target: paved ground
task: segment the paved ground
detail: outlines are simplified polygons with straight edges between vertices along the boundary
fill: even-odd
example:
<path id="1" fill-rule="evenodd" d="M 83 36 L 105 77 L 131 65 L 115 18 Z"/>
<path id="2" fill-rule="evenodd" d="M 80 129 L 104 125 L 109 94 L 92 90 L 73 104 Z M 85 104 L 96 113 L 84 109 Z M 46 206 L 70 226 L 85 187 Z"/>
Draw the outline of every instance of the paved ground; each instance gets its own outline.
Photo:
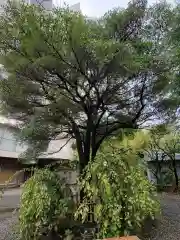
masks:
<path id="1" fill-rule="evenodd" d="M 20 192 L 21 192 L 20 188 L 15 189 L 7 190 L 3 193 L 2 199 L 0 199 L 0 213 L 2 209 L 7 208 L 14 208 L 18 207 L 20 198 Z"/>
<path id="2" fill-rule="evenodd" d="M 163 193 L 160 197 L 162 208 L 162 215 L 159 221 L 157 228 L 152 232 L 152 236 L 145 239 L 148 240 L 180 240 L 180 195 L 167 194 Z M 0 213 L 0 240 L 17 240 L 8 232 L 12 232 L 8 230 L 13 228 L 12 227 L 17 221 L 17 217 L 13 214 L 13 218 L 11 213 Z M 14 190 L 12 191 L 8 191 L 5 193 L 4 200 L 3 199 L 1 204 L 0 202 L 0 207 L 6 206 L 17 206 L 19 202 L 19 195 L 20 191 L 18 190 Z"/>
<path id="3" fill-rule="evenodd" d="M 19 189 L 13 189 L 5 191 L 1 199 L 0 200 L 0 240 L 16 240 L 16 239 L 12 231 L 15 226 L 17 222 L 17 218 L 16 214 L 12 212 L 12 209 L 17 208 L 19 204 L 21 190 Z"/>
<path id="4" fill-rule="evenodd" d="M 160 197 L 162 209 L 162 215 L 160 219 L 156 228 L 152 233 L 152 236 L 146 239 L 149 240 L 180 240 L 180 195 L 169 194 L 163 193 Z"/>

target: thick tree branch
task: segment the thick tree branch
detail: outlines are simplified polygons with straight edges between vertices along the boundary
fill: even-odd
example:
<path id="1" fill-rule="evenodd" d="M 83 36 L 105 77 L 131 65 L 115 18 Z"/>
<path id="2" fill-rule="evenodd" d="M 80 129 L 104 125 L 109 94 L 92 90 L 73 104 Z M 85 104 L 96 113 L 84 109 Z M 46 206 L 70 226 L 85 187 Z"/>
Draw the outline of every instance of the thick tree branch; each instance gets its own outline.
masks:
<path id="1" fill-rule="evenodd" d="M 144 99 L 144 94 L 146 87 L 146 81 L 147 75 L 145 75 L 145 78 L 144 76 L 142 87 L 140 93 L 139 101 L 141 105 L 141 106 L 136 115 L 132 120 L 133 123 L 136 123 L 137 119 L 138 120 L 142 113 L 146 105 L 145 106 Z"/>

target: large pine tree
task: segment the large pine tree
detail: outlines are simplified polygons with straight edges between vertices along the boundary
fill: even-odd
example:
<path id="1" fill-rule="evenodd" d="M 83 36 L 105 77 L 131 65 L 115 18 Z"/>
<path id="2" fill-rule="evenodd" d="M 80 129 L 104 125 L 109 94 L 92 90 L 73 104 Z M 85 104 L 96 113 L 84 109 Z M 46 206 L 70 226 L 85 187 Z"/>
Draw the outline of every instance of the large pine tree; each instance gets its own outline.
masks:
<path id="1" fill-rule="evenodd" d="M 45 150 L 50 140 L 63 133 L 63 137 L 73 137 L 76 141 L 81 172 L 89 161 L 94 159 L 101 144 L 107 137 L 119 130 L 127 128 L 136 128 L 145 122 L 157 118 L 165 121 L 172 107 L 172 99 L 169 93 L 169 77 L 170 69 L 163 51 L 156 51 L 159 46 L 152 36 L 156 29 L 152 29 L 153 17 L 148 21 L 147 9 L 145 0 L 136 0 L 129 4 L 126 10 L 118 9 L 107 13 L 101 20 L 90 20 L 79 13 L 72 12 L 67 9 L 56 9 L 51 12 L 47 12 L 40 7 L 24 4 L 8 3 L 3 14 L 0 18 L 0 38 L 1 62 L 7 74 L 2 74 L 2 80 L 0 86 L 3 113 L 7 116 L 20 121 L 24 140 L 29 142 L 28 154 L 35 154 L 32 157 Z M 157 30 L 161 27 L 153 25 Z"/>

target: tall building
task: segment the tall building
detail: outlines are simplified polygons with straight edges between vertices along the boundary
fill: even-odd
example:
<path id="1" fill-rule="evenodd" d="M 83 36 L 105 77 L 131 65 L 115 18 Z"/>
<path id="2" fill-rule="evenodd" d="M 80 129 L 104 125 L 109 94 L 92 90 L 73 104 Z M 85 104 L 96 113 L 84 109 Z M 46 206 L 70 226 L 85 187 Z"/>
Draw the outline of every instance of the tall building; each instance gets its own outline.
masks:
<path id="1" fill-rule="evenodd" d="M 44 8 L 48 10 L 52 10 L 53 7 L 59 7 L 57 6 L 61 7 L 61 6 L 59 3 L 58 5 L 56 0 L 24 0 L 26 3 L 31 4 L 40 5 Z M 80 7 L 80 3 L 76 3 L 76 4 L 71 5 L 69 8 L 74 11 L 79 12 L 81 11 Z M 7 0 L 0 0 L 0 15 L 3 11 L 3 6 L 6 4 Z"/>
<path id="2" fill-rule="evenodd" d="M 48 10 L 52 10 L 53 6 L 53 0 L 24 0 L 26 3 L 31 4 L 40 5 L 46 9 Z M 6 5 L 7 1 L 8 0 L 0 0 L 0 14 L 3 13 L 4 6 Z"/>
<path id="3" fill-rule="evenodd" d="M 77 4 L 72 5 L 68 8 L 70 8 L 70 10 L 77 12 L 81 12 L 80 3 L 75 3 Z"/>
<path id="4" fill-rule="evenodd" d="M 53 0 L 26 0 L 27 3 L 31 4 L 40 5 L 47 10 L 51 10 L 53 7 Z"/>

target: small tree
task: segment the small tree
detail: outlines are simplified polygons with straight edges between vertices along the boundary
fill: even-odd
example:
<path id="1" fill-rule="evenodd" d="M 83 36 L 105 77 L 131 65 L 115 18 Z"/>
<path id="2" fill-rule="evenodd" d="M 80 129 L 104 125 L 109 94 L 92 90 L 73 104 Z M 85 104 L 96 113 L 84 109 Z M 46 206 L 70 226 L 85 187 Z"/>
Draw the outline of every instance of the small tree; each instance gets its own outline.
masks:
<path id="1" fill-rule="evenodd" d="M 176 189 L 174 190 L 178 190 L 179 186 L 179 178 L 177 170 L 177 166 L 176 161 L 177 163 L 176 154 L 180 152 L 180 137 L 178 132 L 173 132 L 170 134 L 165 136 L 163 140 L 162 138 L 162 146 L 160 146 L 160 150 L 165 153 L 170 160 L 171 162 L 170 168 L 172 171 L 174 176 Z"/>
<path id="2" fill-rule="evenodd" d="M 163 167 L 167 162 L 167 155 L 166 153 L 161 151 L 159 146 L 161 145 L 162 139 L 165 135 L 167 133 L 167 129 L 166 126 L 160 125 L 162 126 L 159 126 L 150 130 L 151 131 L 147 133 L 148 139 L 149 137 L 148 147 L 145 152 L 145 154 L 148 159 L 148 160 L 153 161 L 153 165 L 151 168 L 149 164 L 147 162 L 148 166 L 156 179 L 157 186 L 158 185 L 162 185 L 164 184 L 163 177 Z"/>
<path id="3" fill-rule="evenodd" d="M 155 176 L 159 179 L 159 177 L 162 178 L 162 174 L 164 174 L 164 168 L 163 170 L 165 163 L 167 166 L 167 172 L 168 170 L 172 171 L 175 181 L 176 189 L 178 189 L 179 183 L 177 169 L 176 158 L 176 154 L 180 152 L 180 137 L 179 132 L 178 132 L 174 129 L 172 127 L 161 130 L 163 129 L 157 129 L 157 128 L 150 131 L 150 137 L 149 146 L 148 150 L 145 150 L 148 152 L 148 156 L 151 160 L 155 161 L 155 173 L 154 171 Z"/>
<path id="4" fill-rule="evenodd" d="M 169 62 L 165 56 L 159 52 L 154 51 L 157 41 L 148 37 L 149 30 L 148 23 L 152 26 L 152 21 L 148 21 L 149 15 L 146 6 L 146 0 L 137 0 L 129 3 L 127 9 L 115 10 L 108 13 L 100 20 L 89 20 L 81 14 L 72 12 L 67 9 L 56 9 L 51 12 L 47 12 L 40 7 L 23 3 L 15 3 L 9 2 L 0 18 L 0 39 L 1 61 L 7 74 L 3 74 L 0 82 L 1 102 L 5 115 L 21 122 L 22 140 L 28 142 L 29 146 L 27 153 L 30 158 L 36 158 L 41 151 L 45 151 L 49 142 L 57 137 L 75 138 L 79 159 L 81 173 L 89 161 L 94 159 L 100 146 L 107 137 L 119 130 L 126 128 L 136 128 L 146 121 L 156 118 L 166 121 L 169 111 L 173 109 L 174 100 L 169 93 Z M 160 25 L 155 25 L 158 29 Z M 156 18 L 161 20 L 160 16 Z"/>

